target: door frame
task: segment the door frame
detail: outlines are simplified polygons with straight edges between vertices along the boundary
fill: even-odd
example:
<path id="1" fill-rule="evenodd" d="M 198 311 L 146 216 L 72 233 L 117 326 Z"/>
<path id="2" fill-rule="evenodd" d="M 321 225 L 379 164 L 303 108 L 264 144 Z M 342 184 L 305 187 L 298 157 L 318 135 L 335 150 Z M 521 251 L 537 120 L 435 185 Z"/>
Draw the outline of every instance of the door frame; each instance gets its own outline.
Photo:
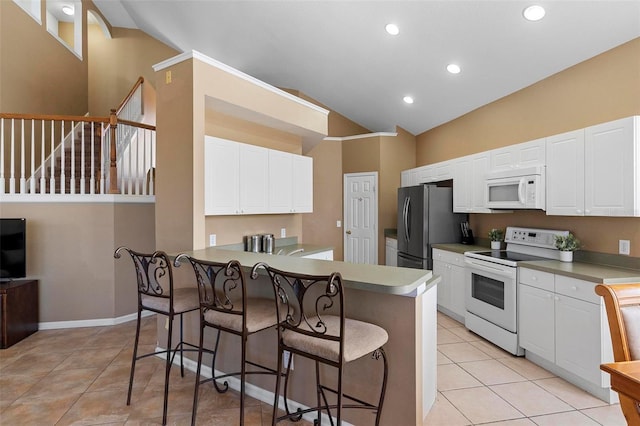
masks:
<path id="1" fill-rule="evenodd" d="M 348 257 L 347 242 L 347 232 L 344 228 L 346 228 L 348 214 L 347 211 L 350 204 L 347 199 L 347 183 L 350 177 L 355 177 L 372 176 L 373 178 L 374 192 L 375 200 L 373 204 L 374 227 L 375 231 L 373 237 L 374 253 L 373 260 L 375 265 L 379 264 L 378 253 L 379 237 L 378 239 L 379 228 L 378 224 L 379 198 L 379 186 L 378 171 L 372 171 L 371 172 L 345 173 L 343 176 L 343 245 L 344 261 L 348 263 L 347 255 Z"/>

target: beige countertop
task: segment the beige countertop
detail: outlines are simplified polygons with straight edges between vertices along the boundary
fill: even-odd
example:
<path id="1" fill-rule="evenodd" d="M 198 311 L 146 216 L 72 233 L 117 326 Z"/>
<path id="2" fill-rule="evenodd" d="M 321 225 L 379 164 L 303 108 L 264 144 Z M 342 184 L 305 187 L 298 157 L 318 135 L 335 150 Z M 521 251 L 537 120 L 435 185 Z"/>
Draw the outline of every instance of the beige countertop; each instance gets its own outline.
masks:
<path id="1" fill-rule="evenodd" d="M 619 283 L 640 282 L 640 270 L 621 268 L 597 264 L 578 262 L 563 262 L 555 260 L 542 260 L 538 261 L 532 261 L 520 262 L 518 266 L 570 277 L 587 281 L 593 282 L 610 284 Z M 457 244 L 435 244 L 434 248 L 460 253 L 467 251 L 487 250 L 488 247 Z"/>
<path id="2" fill-rule="evenodd" d="M 312 275 L 328 275 L 334 272 L 340 272 L 346 287 L 362 290 L 395 295 L 404 295 L 409 296 L 421 293 L 441 280 L 439 276 L 434 276 L 430 270 L 402 268 L 380 265 L 356 264 L 334 261 L 307 259 L 297 256 L 291 256 L 230 250 L 223 248 L 210 247 L 205 249 L 183 252 L 195 258 L 219 262 L 227 262 L 234 259 L 239 261 L 243 267 L 250 268 L 258 262 L 265 262 L 275 268 L 287 271 Z M 295 245 L 299 248 L 307 247 L 309 251 L 302 252 L 301 255 L 313 253 L 313 246 L 318 251 L 323 251 L 331 249 L 326 247 L 301 245 Z"/>

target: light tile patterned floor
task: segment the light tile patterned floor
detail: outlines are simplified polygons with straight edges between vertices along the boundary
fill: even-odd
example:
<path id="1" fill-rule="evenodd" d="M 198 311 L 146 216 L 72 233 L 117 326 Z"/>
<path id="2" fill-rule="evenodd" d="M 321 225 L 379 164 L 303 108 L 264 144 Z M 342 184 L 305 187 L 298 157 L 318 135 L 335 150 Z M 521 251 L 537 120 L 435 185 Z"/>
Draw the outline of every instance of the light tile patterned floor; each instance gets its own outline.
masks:
<path id="1" fill-rule="evenodd" d="M 134 321 L 118 326 L 41 331 L 8 349 L 0 351 L 0 425 L 148 425 L 160 423 L 162 410 L 163 361 L 151 357 L 138 363 L 131 407 L 125 404 L 135 325 Z M 514 357 L 465 329 L 463 325 L 438 312 L 438 398 L 425 424 L 450 426 L 475 424 L 526 425 L 626 425 L 619 406 L 606 404 L 523 358 Z M 197 424 L 208 425 L 238 425 L 239 395 L 232 391 L 221 395 L 207 387 L 200 399 L 208 403 L 200 405 Z M 172 368 L 168 424 L 190 424 L 194 375 L 188 371 L 182 379 L 177 368 Z M 245 425 L 253 426 L 270 424 L 271 407 L 248 397 Z M 156 318 L 148 317 L 144 321 L 141 343 L 146 351 L 154 349 L 156 340 Z"/>
<path id="2" fill-rule="evenodd" d="M 437 400 L 427 418 L 425 425 L 459 426 L 481 424 L 522 426 L 531 425 L 586 426 L 591 425 L 626 426 L 619 404 L 610 405 L 596 398 L 549 372 L 521 357 L 515 357 L 469 331 L 461 324 L 438 311 L 438 391 Z"/>

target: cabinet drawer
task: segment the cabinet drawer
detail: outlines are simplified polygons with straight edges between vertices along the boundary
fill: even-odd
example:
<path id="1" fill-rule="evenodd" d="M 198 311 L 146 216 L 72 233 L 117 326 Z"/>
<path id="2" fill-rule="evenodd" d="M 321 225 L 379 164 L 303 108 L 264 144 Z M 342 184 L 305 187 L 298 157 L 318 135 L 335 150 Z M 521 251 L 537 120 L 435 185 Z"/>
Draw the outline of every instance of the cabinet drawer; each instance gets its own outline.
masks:
<path id="1" fill-rule="evenodd" d="M 554 274 L 549 273 L 541 271 L 524 268 L 519 268 L 519 283 L 525 284 L 541 289 L 552 292 L 554 292 L 555 287 L 554 284 Z"/>
<path id="2" fill-rule="evenodd" d="M 556 293 L 564 295 L 595 304 L 600 304 L 600 296 L 597 295 L 594 290 L 596 283 L 576 279 L 560 275 L 556 275 L 555 282 L 555 289 Z"/>
<path id="3" fill-rule="evenodd" d="M 458 253 L 445 250 L 437 249 L 433 249 L 433 259 L 447 263 L 459 266 L 464 267 L 465 263 L 464 262 L 464 255 Z"/>

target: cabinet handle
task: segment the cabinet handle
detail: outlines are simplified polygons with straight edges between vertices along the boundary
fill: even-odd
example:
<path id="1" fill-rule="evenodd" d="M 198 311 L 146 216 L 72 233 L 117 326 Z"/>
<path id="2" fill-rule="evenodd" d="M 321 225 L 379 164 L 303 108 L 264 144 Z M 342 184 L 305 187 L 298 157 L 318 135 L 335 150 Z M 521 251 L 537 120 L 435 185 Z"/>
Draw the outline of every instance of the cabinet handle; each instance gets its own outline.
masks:
<path id="1" fill-rule="evenodd" d="M 557 296 L 555 296 L 554 299 L 556 301 L 560 301 L 560 298 Z"/>
<path id="2" fill-rule="evenodd" d="M 577 291 L 577 286 L 573 286 L 570 288 L 574 291 Z"/>
<path id="3" fill-rule="evenodd" d="M 581 209 L 577 209 L 576 212 L 578 213 L 582 213 L 582 210 Z"/>
<path id="4" fill-rule="evenodd" d="M 592 212 L 590 210 L 586 209 L 585 212 L 585 214 L 589 214 Z"/>

